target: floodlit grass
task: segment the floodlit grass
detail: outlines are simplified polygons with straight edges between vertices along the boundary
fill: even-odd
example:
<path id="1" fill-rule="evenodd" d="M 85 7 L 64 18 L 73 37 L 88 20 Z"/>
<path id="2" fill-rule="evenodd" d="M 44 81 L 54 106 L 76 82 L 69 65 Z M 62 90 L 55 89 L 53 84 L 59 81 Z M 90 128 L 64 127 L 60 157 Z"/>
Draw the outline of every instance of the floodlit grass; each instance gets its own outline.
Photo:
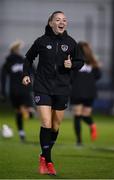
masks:
<path id="1" fill-rule="evenodd" d="M 1 113 L 0 121 L 1 125 L 6 123 L 13 129 L 14 133 L 14 137 L 10 139 L 4 139 L 0 136 L 0 178 L 3 179 L 99 179 L 109 179 L 114 178 L 114 122 L 112 117 L 104 116 L 95 116 L 96 123 L 98 128 L 99 136 L 98 140 L 95 142 L 91 142 L 90 137 L 88 126 L 83 123 L 82 125 L 83 131 L 83 135 L 84 147 L 80 149 L 76 147 L 75 142 L 75 138 L 73 128 L 72 119 L 64 119 L 60 131 L 59 137 L 55 146 L 53 149 L 52 157 L 58 174 L 54 177 L 46 175 L 39 175 L 37 171 L 38 163 L 38 158 L 40 151 L 39 140 L 38 136 L 40 124 L 38 120 L 34 119 L 23 122 L 25 123 L 25 127 L 27 139 L 27 143 L 24 144 L 20 142 L 15 125 L 15 121 L 12 113 L 5 111 L 5 113 Z"/>

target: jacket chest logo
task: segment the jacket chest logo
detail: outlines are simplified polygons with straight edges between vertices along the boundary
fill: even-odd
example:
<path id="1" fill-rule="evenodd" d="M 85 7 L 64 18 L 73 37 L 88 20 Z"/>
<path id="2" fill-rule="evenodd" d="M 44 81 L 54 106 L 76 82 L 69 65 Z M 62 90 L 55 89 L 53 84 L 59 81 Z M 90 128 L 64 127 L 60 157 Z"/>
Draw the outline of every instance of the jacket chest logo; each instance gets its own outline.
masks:
<path id="1" fill-rule="evenodd" d="M 18 64 L 14 64 L 11 68 L 11 70 L 13 73 L 22 72 L 23 70 L 23 64 L 16 63 Z"/>
<path id="2" fill-rule="evenodd" d="M 46 48 L 48 49 L 52 49 L 52 45 L 47 45 Z"/>
<path id="3" fill-rule="evenodd" d="M 68 49 L 68 45 L 61 45 L 61 48 L 63 52 L 66 52 Z"/>

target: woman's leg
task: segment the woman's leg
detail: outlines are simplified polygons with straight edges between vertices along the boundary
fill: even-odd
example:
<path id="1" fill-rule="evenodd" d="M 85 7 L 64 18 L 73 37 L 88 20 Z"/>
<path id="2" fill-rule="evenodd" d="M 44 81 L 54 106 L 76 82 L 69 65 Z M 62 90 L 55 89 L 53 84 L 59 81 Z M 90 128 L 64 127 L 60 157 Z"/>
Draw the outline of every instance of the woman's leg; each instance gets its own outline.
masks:
<path id="1" fill-rule="evenodd" d="M 42 152 L 41 156 L 45 157 L 45 158 L 47 162 L 51 162 L 50 144 L 51 134 L 51 129 L 52 125 L 51 118 L 52 118 L 51 111 L 51 106 L 37 106 L 37 108 L 40 118 L 41 122 L 40 135 L 40 143 Z"/>
<path id="2" fill-rule="evenodd" d="M 18 130 L 19 136 L 22 141 L 25 140 L 25 133 L 24 129 L 23 116 L 23 112 L 21 111 L 21 107 L 17 108 L 16 109 L 16 125 Z"/>
<path id="3" fill-rule="evenodd" d="M 50 145 L 51 139 L 51 135 L 52 119 L 52 113 L 51 106 L 38 106 L 37 109 L 40 116 L 41 121 L 40 138 L 40 143 L 42 151 L 42 153 L 40 157 L 40 161 L 39 170 L 40 174 L 47 174 L 47 173 L 52 175 L 56 175 L 56 171 L 52 162 L 51 157 L 51 149 Z"/>
<path id="4" fill-rule="evenodd" d="M 61 110 L 52 110 L 52 122 L 51 137 L 51 138 L 50 146 L 51 150 L 56 141 L 59 131 L 59 127 L 63 119 L 64 115 L 64 110 L 59 111 Z"/>
<path id="5" fill-rule="evenodd" d="M 93 123 L 93 121 L 91 117 L 92 111 L 92 107 L 84 106 L 83 109 L 82 113 L 83 119 L 88 125 L 94 124 Z"/>
<path id="6" fill-rule="evenodd" d="M 20 108 L 20 110 L 23 116 L 23 119 L 29 119 L 29 113 L 28 109 L 25 105 L 21 105 Z"/>
<path id="7" fill-rule="evenodd" d="M 17 108 L 16 109 L 16 123 L 19 133 L 20 138 L 22 141 L 26 139 L 25 138 L 24 123 L 23 120 L 26 119 L 30 118 L 29 117 L 29 112 L 27 107 L 23 105 L 21 105 Z"/>
<path id="8" fill-rule="evenodd" d="M 52 148 L 55 143 L 56 140 L 59 132 L 59 128 L 64 116 L 64 111 L 67 107 L 68 100 L 68 96 L 60 95 L 55 95 L 54 97 L 53 95 L 52 108 L 52 124 L 51 139 L 50 148 Z"/>
<path id="9" fill-rule="evenodd" d="M 77 138 L 77 145 L 81 145 L 82 141 L 81 128 L 81 121 L 82 115 L 81 117 L 82 113 L 83 105 L 79 104 L 75 105 L 74 105 L 73 109 L 74 119 L 74 126 L 75 134 Z"/>
<path id="10" fill-rule="evenodd" d="M 56 133 L 59 129 L 59 127 L 63 119 L 64 115 L 64 110 L 53 110 L 52 113 L 52 128 Z"/>
<path id="11" fill-rule="evenodd" d="M 96 125 L 93 120 L 92 115 L 92 107 L 84 106 L 83 109 L 83 114 L 82 112 L 83 118 L 83 120 L 89 125 L 91 134 L 91 139 L 94 140 L 97 138 L 97 134 Z"/>

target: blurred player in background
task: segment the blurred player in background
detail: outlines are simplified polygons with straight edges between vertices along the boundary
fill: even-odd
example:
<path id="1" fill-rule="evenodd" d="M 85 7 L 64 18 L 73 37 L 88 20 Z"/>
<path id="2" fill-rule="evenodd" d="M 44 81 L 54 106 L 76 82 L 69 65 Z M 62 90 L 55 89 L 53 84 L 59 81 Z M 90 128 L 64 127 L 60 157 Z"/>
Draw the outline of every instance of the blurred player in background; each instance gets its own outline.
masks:
<path id="1" fill-rule="evenodd" d="M 6 99 L 6 90 L 7 76 L 9 79 L 9 93 L 11 102 L 15 110 L 16 114 L 16 123 L 20 139 L 23 141 L 25 140 L 25 133 L 23 125 L 23 119 L 26 118 L 30 118 L 28 117 L 32 115 L 33 110 L 32 91 L 32 86 L 30 85 L 26 87 L 22 84 L 22 79 L 23 67 L 24 59 L 20 53 L 20 51 L 24 44 L 23 41 L 17 40 L 11 44 L 10 47 L 10 52 L 6 59 L 6 60 L 2 68 L 1 77 L 1 88 L 2 98 L 5 99 Z"/>
<path id="2" fill-rule="evenodd" d="M 93 103 L 96 97 L 96 90 L 97 92 L 96 85 L 96 81 L 101 77 L 101 73 L 99 64 L 96 59 L 89 44 L 86 42 L 79 42 L 80 49 L 81 49 L 85 59 L 85 63 L 83 67 L 78 71 L 74 71 L 72 79 L 72 83 L 71 102 L 72 106 L 73 104 L 74 122 L 74 126 L 75 132 L 77 139 L 77 145 L 82 145 L 81 123 L 81 120 L 88 124 L 90 130 L 91 138 L 94 141 L 97 137 L 97 131 L 95 122 L 94 122 L 92 117 Z"/>
<path id="3" fill-rule="evenodd" d="M 70 91 L 71 70 L 76 69 L 76 70 L 80 69 L 83 65 L 83 60 L 81 56 L 77 47 L 77 43 L 67 34 L 66 29 L 67 25 L 67 21 L 66 17 L 62 11 L 58 11 L 53 13 L 50 17 L 48 21 L 48 25 L 46 27 L 45 34 L 41 37 L 37 39 L 29 50 L 26 55 L 26 60 L 24 66 L 24 73 L 23 84 L 28 85 L 31 81 L 29 73 L 32 64 L 34 59 L 39 55 L 39 61 L 35 78 L 34 84 L 35 102 L 41 119 L 40 138 L 40 143 L 42 152 L 40 156 L 40 160 L 39 171 L 42 174 L 47 174 L 56 175 L 56 171 L 53 163 L 51 157 L 51 151 L 54 144 L 57 138 L 59 131 L 59 127 L 63 119 L 64 115 L 64 111 L 67 107 L 68 98 Z"/>

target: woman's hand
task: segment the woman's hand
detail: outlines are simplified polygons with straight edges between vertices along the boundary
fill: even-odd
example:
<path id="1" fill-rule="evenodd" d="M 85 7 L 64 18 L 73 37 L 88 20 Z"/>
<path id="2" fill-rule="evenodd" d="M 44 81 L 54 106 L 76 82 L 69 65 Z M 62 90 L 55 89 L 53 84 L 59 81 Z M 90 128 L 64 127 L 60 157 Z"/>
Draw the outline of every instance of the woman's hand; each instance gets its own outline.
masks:
<path id="1" fill-rule="evenodd" d="M 31 81 L 29 76 L 25 76 L 22 81 L 22 82 L 26 87 L 30 82 L 31 84 Z"/>
<path id="2" fill-rule="evenodd" d="M 64 61 L 64 66 L 65 68 L 69 68 L 69 70 L 72 66 L 72 64 L 71 60 L 70 55 L 68 55 L 68 59 Z"/>

